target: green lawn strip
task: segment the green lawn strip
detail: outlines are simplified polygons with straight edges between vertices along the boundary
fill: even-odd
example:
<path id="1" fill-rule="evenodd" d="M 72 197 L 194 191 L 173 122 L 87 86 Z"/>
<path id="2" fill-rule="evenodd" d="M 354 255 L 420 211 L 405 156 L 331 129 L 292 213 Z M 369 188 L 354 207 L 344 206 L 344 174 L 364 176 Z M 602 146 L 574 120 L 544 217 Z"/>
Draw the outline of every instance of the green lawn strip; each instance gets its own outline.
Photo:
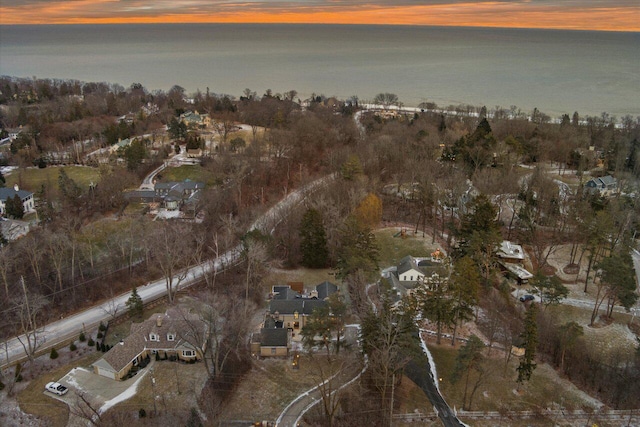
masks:
<path id="1" fill-rule="evenodd" d="M 219 179 L 219 177 L 210 170 L 199 165 L 183 165 L 176 167 L 169 167 L 160 172 L 159 180 L 162 182 L 181 182 L 187 179 L 193 181 L 204 182 L 208 188 L 216 185 Z"/>
<path id="2" fill-rule="evenodd" d="M 43 184 L 51 189 L 55 196 L 58 192 L 58 179 L 60 170 L 63 169 L 68 176 L 75 181 L 78 186 L 84 191 L 88 190 L 90 183 L 98 183 L 99 179 L 99 169 L 90 167 L 80 166 L 51 166 L 43 169 L 35 168 L 30 168 L 14 170 L 11 174 L 6 177 L 6 187 L 13 187 L 16 183 L 22 189 L 36 193 L 40 189 Z"/>
<path id="3" fill-rule="evenodd" d="M 440 247 L 438 243 L 432 243 L 431 236 L 427 235 L 423 238 L 421 230 L 415 236 L 413 233 L 414 229 L 406 229 L 405 237 L 393 237 L 401 231 L 401 227 L 393 227 L 375 231 L 375 235 L 380 249 L 379 266 L 384 268 L 395 265 L 405 256 L 410 255 L 417 257 L 428 257 L 436 249 Z"/>

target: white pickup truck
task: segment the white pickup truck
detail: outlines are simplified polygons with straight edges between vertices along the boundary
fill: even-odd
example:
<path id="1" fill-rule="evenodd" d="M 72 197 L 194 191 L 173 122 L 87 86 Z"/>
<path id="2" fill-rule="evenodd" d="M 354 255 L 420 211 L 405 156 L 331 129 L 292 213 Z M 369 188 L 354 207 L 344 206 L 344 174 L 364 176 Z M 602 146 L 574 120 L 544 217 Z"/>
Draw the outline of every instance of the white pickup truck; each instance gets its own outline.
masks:
<path id="1" fill-rule="evenodd" d="M 67 393 L 68 392 L 68 388 L 59 383 L 55 382 L 50 382 L 45 386 L 46 390 L 52 393 L 59 395 L 63 395 Z"/>

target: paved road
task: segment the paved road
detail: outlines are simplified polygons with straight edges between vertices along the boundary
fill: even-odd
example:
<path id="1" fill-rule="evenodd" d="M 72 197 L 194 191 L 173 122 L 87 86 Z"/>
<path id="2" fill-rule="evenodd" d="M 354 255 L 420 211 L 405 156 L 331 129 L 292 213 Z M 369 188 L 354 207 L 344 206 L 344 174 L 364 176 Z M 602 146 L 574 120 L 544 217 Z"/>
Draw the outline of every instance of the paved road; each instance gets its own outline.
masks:
<path id="1" fill-rule="evenodd" d="M 429 362 L 430 357 L 425 341 L 420 337 L 422 348 L 425 353 L 423 356 L 415 357 L 409 362 L 405 368 L 405 375 L 423 390 L 432 404 L 438 416 L 445 427 L 461 427 L 466 426 L 457 417 L 455 413 L 446 402 L 442 396 L 437 386 L 437 380 Z"/>
<path id="2" fill-rule="evenodd" d="M 127 310 L 125 304 L 130 295 L 128 292 L 107 301 L 95 305 L 87 309 L 60 320 L 48 324 L 37 332 L 38 351 L 45 351 L 67 340 L 78 336 L 82 328 L 91 329 L 97 327 L 100 322 L 106 322 L 112 318 L 114 312 L 121 313 Z M 335 175 L 331 175 L 315 181 L 289 194 L 252 224 L 249 230 L 258 229 L 266 233 L 271 233 L 289 210 L 297 205 L 309 194 L 333 179 Z M 204 275 L 221 270 L 239 261 L 242 247 L 239 245 L 217 258 L 188 268 L 186 276 L 179 285 L 181 290 L 200 281 Z M 26 354 L 20 340 L 26 343 L 26 337 L 22 335 L 0 344 L 0 367 L 26 359 Z M 146 303 L 163 297 L 167 292 L 165 279 L 159 279 L 137 289 L 142 300 Z M 174 283 L 178 280 L 179 272 L 174 279 Z"/>

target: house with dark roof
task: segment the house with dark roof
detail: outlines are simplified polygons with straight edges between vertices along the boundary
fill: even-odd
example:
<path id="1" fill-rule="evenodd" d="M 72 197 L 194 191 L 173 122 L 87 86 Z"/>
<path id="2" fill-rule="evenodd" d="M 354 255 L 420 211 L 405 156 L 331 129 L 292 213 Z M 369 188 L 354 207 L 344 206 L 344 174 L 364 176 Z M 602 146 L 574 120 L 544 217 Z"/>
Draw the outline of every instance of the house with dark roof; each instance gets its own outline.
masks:
<path id="1" fill-rule="evenodd" d="M 158 355 L 162 358 L 190 362 L 202 359 L 206 347 L 207 325 L 201 319 L 195 316 L 184 316 L 176 311 L 169 311 L 164 314 L 154 314 L 147 320 L 141 323 L 132 323 L 129 336 L 115 345 L 100 359 L 92 364 L 95 373 L 115 380 L 121 380 L 126 378 L 130 371 L 148 357 Z"/>
<path id="2" fill-rule="evenodd" d="M 199 197 L 198 193 L 205 187 L 205 183 L 188 180 L 181 182 L 176 182 L 156 183 L 154 186 L 155 197 L 162 200 L 166 209 L 175 210 L 186 204 L 193 203 Z"/>
<path id="3" fill-rule="evenodd" d="M 339 292 L 338 286 L 330 282 L 326 281 L 317 285 L 313 290 L 301 292 L 297 290 L 302 288 L 302 283 L 293 283 L 286 285 L 277 285 L 272 287 L 271 298 L 268 311 L 260 333 L 255 335 L 252 341 L 252 353 L 263 357 L 278 356 L 286 356 L 291 346 L 291 341 L 300 338 L 300 332 L 304 327 L 306 322 L 315 309 L 325 306 L 330 295 Z M 295 289 L 290 285 L 295 284 Z"/>
<path id="4" fill-rule="evenodd" d="M 317 285 L 315 289 L 317 294 L 317 298 L 320 300 L 325 300 L 334 293 L 338 292 L 338 286 L 330 282 L 326 281 Z"/>
<path id="5" fill-rule="evenodd" d="M 291 335 L 288 329 L 272 327 L 274 328 L 262 328 L 260 334 L 258 354 L 262 357 L 284 357 L 288 356 L 291 345 Z"/>
<path id="6" fill-rule="evenodd" d="M 4 187 L 0 188 L 0 214 L 5 216 L 6 212 L 6 202 L 9 198 L 13 198 L 17 195 L 20 199 L 22 201 L 23 209 L 25 213 L 34 211 L 35 205 L 33 193 L 24 190 L 20 190 L 17 184 L 12 188 L 6 188 Z"/>
<path id="7" fill-rule="evenodd" d="M 618 193 L 618 184 L 616 179 L 610 175 L 591 179 L 585 183 L 585 189 L 589 192 L 593 194 L 594 193 L 607 197 L 612 195 Z"/>

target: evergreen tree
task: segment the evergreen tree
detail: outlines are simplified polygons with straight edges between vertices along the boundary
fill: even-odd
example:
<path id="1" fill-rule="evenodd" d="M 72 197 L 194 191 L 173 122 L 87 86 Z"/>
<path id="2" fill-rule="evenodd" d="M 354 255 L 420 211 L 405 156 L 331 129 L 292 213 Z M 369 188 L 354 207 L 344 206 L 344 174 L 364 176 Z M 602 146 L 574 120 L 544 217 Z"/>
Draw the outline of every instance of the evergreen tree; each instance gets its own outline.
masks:
<path id="1" fill-rule="evenodd" d="M 469 410 L 472 403 L 473 396 L 481 379 L 484 372 L 483 364 L 484 358 L 482 352 L 485 346 L 483 342 L 477 336 L 472 334 L 466 344 L 460 348 L 456 357 L 454 369 L 452 373 L 451 381 L 455 384 L 459 379 L 464 377 L 465 384 L 462 404 L 464 409 Z M 472 371 L 476 371 L 478 378 L 476 382 L 476 386 L 472 388 L 468 403 L 467 401 L 469 382 Z"/>
<path id="2" fill-rule="evenodd" d="M 473 260 L 469 257 L 463 257 L 455 263 L 453 273 L 449 285 L 449 292 L 451 296 L 453 316 L 453 324 L 452 345 L 455 345 L 457 327 L 461 321 L 469 321 L 473 316 L 473 307 L 477 305 L 479 297 L 479 290 L 481 278 L 475 265 Z"/>
<path id="3" fill-rule="evenodd" d="M 517 381 L 519 384 L 530 380 L 531 376 L 537 365 L 534 361 L 538 342 L 537 319 L 537 304 L 533 303 L 529 308 L 526 313 L 524 321 L 524 330 L 521 336 L 525 353 L 521 359 L 519 365 L 516 370 L 518 374 Z"/>
<path id="4" fill-rule="evenodd" d="M 129 298 L 125 304 L 129 312 L 130 317 L 142 317 L 144 307 L 142 298 L 138 295 L 135 285 Z"/>
<path id="5" fill-rule="evenodd" d="M 317 209 L 309 208 L 303 216 L 300 226 L 300 233 L 301 241 L 300 246 L 302 257 L 302 264 L 307 267 L 312 268 L 322 268 L 327 266 L 329 253 L 328 254 L 326 234 L 323 223 L 322 215 Z"/>
<path id="6" fill-rule="evenodd" d="M 123 149 L 122 154 L 127 164 L 127 168 L 132 171 L 135 171 L 142 163 L 147 154 L 144 142 L 135 140 Z"/>
<path id="7" fill-rule="evenodd" d="M 0 228 L 0 247 L 2 247 L 8 244 L 8 242 L 3 233 L 2 228 Z"/>
<path id="8" fill-rule="evenodd" d="M 423 317 L 430 320 L 435 323 L 437 332 L 436 339 L 437 344 L 441 344 L 442 329 L 453 325 L 454 319 L 454 308 L 450 293 L 448 277 L 441 277 L 435 276 L 426 284 L 417 287 L 410 297 L 411 305 L 415 304 L 416 309 L 421 313 Z"/>
<path id="9" fill-rule="evenodd" d="M 496 260 L 496 252 L 502 240 L 502 237 L 497 219 L 497 210 L 486 195 L 478 195 L 467 207 L 467 213 L 462 216 L 459 228 L 454 233 L 459 243 L 457 249 L 451 254 L 456 258 L 461 258 L 465 256 L 471 257 L 475 262 L 484 279 L 486 285 L 488 284 L 490 276 L 495 266 Z"/>
<path id="10" fill-rule="evenodd" d="M 351 181 L 355 179 L 358 176 L 362 174 L 362 166 L 359 159 L 357 155 L 352 155 L 346 162 L 342 164 L 340 172 L 344 180 Z"/>
<path id="11" fill-rule="evenodd" d="M 341 334 L 344 327 L 347 307 L 341 295 L 334 293 L 328 298 L 327 303 L 314 309 L 312 313 L 307 319 L 304 327 L 301 332 L 303 344 L 309 349 L 320 345 L 326 349 L 328 358 L 331 358 L 332 353 L 338 354 L 343 344 L 341 340 Z"/>
<path id="12" fill-rule="evenodd" d="M 560 301 L 568 296 L 569 291 L 567 287 L 563 285 L 561 280 L 555 275 L 550 277 L 545 275 L 540 271 L 538 271 L 530 282 L 531 285 L 534 289 L 533 293 L 539 295 L 541 299 L 541 303 L 545 309 L 550 305 L 556 305 L 560 303 Z"/>
<path id="13" fill-rule="evenodd" d="M 5 204 L 5 212 L 8 217 L 15 219 L 22 219 L 24 215 L 24 209 L 22 201 L 18 194 L 15 194 L 14 197 L 8 197 Z"/>
<path id="14" fill-rule="evenodd" d="M 0 188 L 3 187 L 5 187 L 6 181 L 6 180 L 1 170 L 0 172 Z"/>
<path id="15" fill-rule="evenodd" d="M 349 217 L 343 226 L 340 244 L 338 250 L 338 257 L 336 266 L 337 270 L 336 277 L 343 279 L 359 271 L 366 274 L 377 270 L 379 250 L 375 236 L 369 228 L 361 223 L 353 217 Z"/>

